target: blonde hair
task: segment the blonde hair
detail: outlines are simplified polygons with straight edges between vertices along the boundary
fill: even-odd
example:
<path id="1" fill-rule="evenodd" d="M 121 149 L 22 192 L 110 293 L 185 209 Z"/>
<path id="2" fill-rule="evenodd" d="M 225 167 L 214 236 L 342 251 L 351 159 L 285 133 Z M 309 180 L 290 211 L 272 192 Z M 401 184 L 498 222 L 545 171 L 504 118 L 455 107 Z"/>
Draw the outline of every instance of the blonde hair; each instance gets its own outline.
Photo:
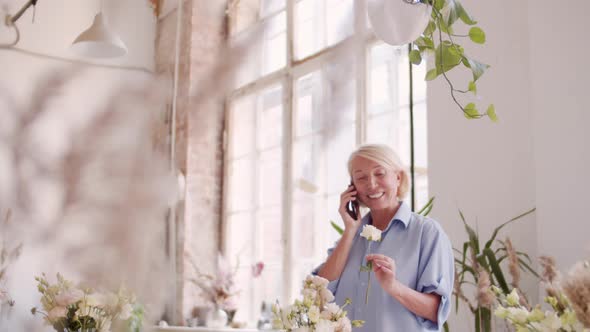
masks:
<path id="1" fill-rule="evenodd" d="M 360 146 L 354 151 L 351 154 L 348 160 L 347 166 L 349 175 L 352 176 L 352 160 L 357 157 L 361 157 L 373 161 L 386 168 L 400 173 L 400 182 L 397 194 L 398 199 L 402 199 L 407 195 L 410 186 L 409 175 L 406 169 L 398 155 L 393 149 L 386 145 L 382 144 L 366 144 Z"/>

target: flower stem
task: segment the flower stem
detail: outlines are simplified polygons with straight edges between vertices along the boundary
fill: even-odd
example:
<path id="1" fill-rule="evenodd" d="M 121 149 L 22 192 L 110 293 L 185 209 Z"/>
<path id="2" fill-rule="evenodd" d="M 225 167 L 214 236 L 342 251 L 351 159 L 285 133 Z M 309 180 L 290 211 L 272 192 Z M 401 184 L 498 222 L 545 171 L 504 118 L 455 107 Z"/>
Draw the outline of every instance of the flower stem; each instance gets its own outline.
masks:
<path id="1" fill-rule="evenodd" d="M 369 271 L 368 280 L 367 288 L 366 292 L 365 301 L 365 305 L 369 304 L 368 303 L 368 300 L 369 294 L 371 283 L 371 271 Z"/>

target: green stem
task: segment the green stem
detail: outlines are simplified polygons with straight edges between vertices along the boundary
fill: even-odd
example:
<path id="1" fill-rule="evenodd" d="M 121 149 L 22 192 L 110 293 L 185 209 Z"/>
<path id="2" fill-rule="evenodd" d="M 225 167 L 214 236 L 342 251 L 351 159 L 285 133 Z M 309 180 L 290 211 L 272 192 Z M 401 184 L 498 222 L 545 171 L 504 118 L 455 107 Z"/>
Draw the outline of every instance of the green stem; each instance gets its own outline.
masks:
<path id="1" fill-rule="evenodd" d="M 371 283 L 371 271 L 369 271 L 368 281 L 366 293 L 365 300 L 365 305 L 369 304 L 368 303 L 368 300 L 369 294 Z"/>

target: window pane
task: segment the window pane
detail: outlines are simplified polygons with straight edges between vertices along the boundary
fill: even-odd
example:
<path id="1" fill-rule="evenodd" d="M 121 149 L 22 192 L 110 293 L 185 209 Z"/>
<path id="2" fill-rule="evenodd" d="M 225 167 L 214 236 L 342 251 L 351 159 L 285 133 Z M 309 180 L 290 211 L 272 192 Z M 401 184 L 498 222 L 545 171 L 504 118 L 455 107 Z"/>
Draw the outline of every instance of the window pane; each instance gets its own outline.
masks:
<path id="1" fill-rule="evenodd" d="M 327 41 L 328 45 L 333 45 L 349 36 L 353 33 L 354 26 L 353 13 L 353 0 L 326 0 L 326 12 L 327 34 Z"/>
<path id="2" fill-rule="evenodd" d="M 267 15 L 275 13 L 280 10 L 284 8 L 285 8 L 285 0 L 261 0 L 261 17 L 266 17 Z"/>
<path id="3" fill-rule="evenodd" d="M 408 64 L 407 59 L 402 56 L 403 52 L 401 48 L 394 47 L 381 43 L 372 47 L 370 51 L 369 67 L 368 94 L 368 114 L 374 114 L 389 111 L 395 109 L 399 104 L 403 105 L 408 104 L 409 100 L 408 79 Z"/>
<path id="4" fill-rule="evenodd" d="M 275 207 L 262 210 L 259 211 L 257 215 L 257 223 L 260 230 L 257 238 L 260 256 L 264 263 L 269 265 L 276 264 L 281 264 L 283 256 L 282 233 L 282 224 L 281 211 L 280 207 Z"/>
<path id="5" fill-rule="evenodd" d="M 229 211 L 244 211 L 253 209 L 254 187 L 253 188 L 255 175 L 254 161 L 251 156 L 235 160 L 230 162 L 228 166 L 229 186 L 228 190 L 229 194 Z"/>
<path id="6" fill-rule="evenodd" d="M 274 205 L 280 204 L 282 197 L 282 148 L 278 148 L 270 150 L 261 153 L 259 164 L 260 169 L 259 178 L 260 188 L 259 192 L 260 198 L 260 206 L 264 207 Z"/>
<path id="7" fill-rule="evenodd" d="M 264 75 L 282 68 L 286 65 L 286 13 L 283 11 L 279 13 L 268 17 L 262 21 L 232 37 L 231 42 L 232 46 L 238 51 L 242 53 L 234 81 L 234 87 L 240 87 L 247 84 Z"/>
<path id="8" fill-rule="evenodd" d="M 252 96 L 247 96 L 236 101 L 231 107 L 231 118 L 229 135 L 230 141 L 230 158 L 237 158 L 253 152 L 255 148 L 254 142 L 255 134 L 254 125 L 255 127 L 255 113 L 256 109 L 255 98 Z"/>
<path id="9" fill-rule="evenodd" d="M 328 109 L 324 118 L 324 128 L 329 129 L 335 127 L 339 127 L 345 124 L 349 124 L 355 122 L 356 118 L 356 97 L 355 68 L 353 58 L 343 58 L 336 61 L 332 61 L 329 65 L 324 68 L 323 74 L 324 78 L 323 82 L 326 93 L 326 100 L 323 101 L 323 110 Z"/>
<path id="10" fill-rule="evenodd" d="M 285 66 L 286 62 L 286 15 L 284 11 L 270 18 L 266 24 L 265 31 L 264 46 L 262 68 L 262 74 L 267 74 Z"/>
<path id="11" fill-rule="evenodd" d="M 259 126 L 258 145 L 260 149 L 265 149 L 271 147 L 280 146 L 282 141 L 283 116 L 282 91 L 281 87 L 276 87 L 262 92 L 259 98 L 260 108 L 259 117 L 260 121 Z"/>
<path id="12" fill-rule="evenodd" d="M 318 172 L 320 165 L 318 158 L 319 154 L 319 136 L 315 135 L 300 139 L 294 143 L 293 167 L 294 181 L 295 186 L 294 195 L 294 200 L 299 200 L 300 196 L 306 193 L 313 193 L 316 191 L 321 189 L 319 181 Z"/>
<path id="13" fill-rule="evenodd" d="M 329 131 L 326 135 L 326 144 L 325 163 L 326 167 L 327 193 L 337 193 L 339 194 L 346 189 L 346 187 L 350 181 L 350 177 L 348 173 L 347 166 L 348 157 L 355 147 L 355 125 L 352 124 L 333 131 Z"/>
<path id="14" fill-rule="evenodd" d="M 240 267 L 237 272 L 235 281 L 238 289 L 240 290 L 238 297 L 238 309 L 235 314 L 234 321 L 239 322 L 246 322 L 250 323 L 255 322 L 258 317 L 258 308 L 253 308 L 252 304 L 253 300 L 253 293 L 254 287 L 252 286 L 260 280 L 254 278 L 253 280 L 250 265 L 240 263 Z"/>
<path id="15" fill-rule="evenodd" d="M 385 144 L 393 148 L 399 155 L 404 165 L 409 166 L 410 158 L 410 133 L 409 110 L 405 108 L 400 111 L 386 113 L 369 118 L 367 129 L 367 142 L 372 143 L 380 143 Z"/>
<path id="16" fill-rule="evenodd" d="M 296 137 L 304 136 L 321 129 L 321 121 L 320 102 L 322 89 L 319 72 L 314 72 L 298 79 L 296 86 L 296 125 L 295 123 Z"/>
<path id="17" fill-rule="evenodd" d="M 322 14 L 323 1 L 313 0 L 301 0 L 295 4 L 295 32 L 295 55 L 297 59 L 301 59 L 318 51 L 325 46 L 324 29 Z"/>
<path id="18" fill-rule="evenodd" d="M 233 262 L 239 260 L 240 264 L 247 267 L 253 263 L 254 244 L 252 240 L 255 230 L 251 211 L 228 215 L 226 228 L 227 232 L 225 235 L 228 250 L 227 257 L 229 259 Z"/>

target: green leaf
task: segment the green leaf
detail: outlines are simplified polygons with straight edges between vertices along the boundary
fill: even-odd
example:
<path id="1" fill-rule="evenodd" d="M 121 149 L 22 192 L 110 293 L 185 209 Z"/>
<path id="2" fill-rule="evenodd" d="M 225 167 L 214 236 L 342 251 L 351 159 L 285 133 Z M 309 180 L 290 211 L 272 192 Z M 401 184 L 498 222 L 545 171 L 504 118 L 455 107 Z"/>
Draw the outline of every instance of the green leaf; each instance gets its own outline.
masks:
<path id="1" fill-rule="evenodd" d="M 451 34 L 451 35 L 454 34 L 453 31 L 452 27 L 448 25 L 447 21 L 443 20 L 445 19 L 440 19 L 439 21 L 438 19 L 439 27 L 440 31 L 444 33 Z"/>
<path id="2" fill-rule="evenodd" d="M 447 3 L 448 11 L 448 18 L 446 23 L 449 27 L 453 25 L 456 20 L 459 19 L 459 15 L 457 3 L 455 0 L 448 0 L 448 5 Z"/>
<path id="3" fill-rule="evenodd" d="M 442 9 L 446 3 L 446 1 L 444 0 L 435 0 L 434 3 L 434 8 L 438 11 L 442 10 Z"/>
<path id="4" fill-rule="evenodd" d="M 344 230 L 338 225 L 333 221 L 331 220 L 330 222 L 332 227 L 341 235 L 343 234 Z"/>
<path id="5" fill-rule="evenodd" d="M 426 75 L 425 80 L 428 81 L 434 80 L 437 76 L 438 78 L 439 73 L 438 73 L 436 68 L 432 68 L 434 69 L 429 70 Z"/>
<path id="6" fill-rule="evenodd" d="M 518 258 L 519 264 L 524 271 L 523 267 L 525 268 L 532 274 L 536 277 L 540 279 L 540 275 L 530 267 L 530 265 L 526 263 L 523 259 L 519 258 L 519 260 Z"/>
<path id="7" fill-rule="evenodd" d="M 496 228 L 495 228 L 491 238 L 486 242 L 485 247 L 486 248 L 490 248 L 498 233 L 501 229 L 510 223 L 523 217 L 535 211 L 537 209 L 535 208 L 532 209 L 521 214 L 505 222 Z"/>
<path id="8" fill-rule="evenodd" d="M 441 73 L 446 72 L 450 70 L 461 63 L 463 56 L 463 48 L 458 45 L 452 43 L 448 41 L 444 41 L 435 49 L 435 66 L 440 74 Z"/>
<path id="9" fill-rule="evenodd" d="M 427 26 L 423 32 L 423 35 L 426 36 L 431 36 L 436 29 L 436 25 L 434 21 L 432 20 L 430 20 Z"/>
<path id="10" fill-rule="evenodd" d="M 498 121 L 497 116 L 495 112 L 495 108 L 493 104 L 490 104 L 486 112 L 487 116 L 489 117 L 491 121 L 496 122 Z"/>
<path id="11" fill-rule="evenodd" d="M 472 92 L 474 95 L 477 94 L 477 87 L 475 82 L 474 81 L 470 81 L 468 87 L 468 91 Z"/>
<path id="12" fill-rule="evenodd" d="M 498 283 L 499 287 L 503 290 L 505 294 L 508 294 L 510 290 L 499 265 L 493 251 L 489 248 L 485 248 L 483 253 L 485 254 L 489 262 L 490 268 L 491 271 Z"/>
<path id="13" fill-rule="evenodd" d="M 421 63 L 422 59 L 420 52 L 417 50 L 412 50 L 409 54 L 409 58 L 411 63 L 415 65 L 419 65 Z"/>
<path id="14" fill-rule="evenodd" d="M 479 241 L 477 233 L 468 225 L 461 211 L 459 211 L 462 220 L 464 224 L 464 226 L 468 234 L 471 248 L 475 251 L 476 254 L 479 254 L 480 251 L 479 246 Z"/>
<path id="15" fill-rule="evenodd" d="M 413 43 L 417 46 L 422 49 L 427 49 L 434 50 L 435 48 L 433 40 L 431 38 L 422 36 L 422 37 L 417 38 Z"/>
<path id="16" fill-rule="evenodd" d="M 475 43 L 482 44 L 484 44 L 486 39 L 484 31 L 481 28 L 477 27 L 472 27 L 469 31 L 469 36 L 471 40 Z"/>
<path id="17" fill-rule="evenodd" d="M 490 66 L 486 64 L 481 63 L 475 60 L 469 58 L 465 56 L 463 56 L 463 64 L 467 67 L 471 69 L 473 76 L 473 80 L 474 82 L 482 76 L 486 69 L 488 69 Z"/>
<path id="18" fill-rule="evenodd" d="M 433 200 L 434 202 L 435 197 L 431 197 L 429 200 L 417 213 L 418 214 L 426 216 L 428 214 L 423 214 L 427 209 L 433 205 Z"/>
<path id="19" fill-rule="evenodd" d="M 463 22 L 464 23 L 468 25 L 474 25 L 478 23 L 466 12 L 466 11 L 459 2 L 456 3 L 456 7 L 461 7 L 456 9 L 459 13 L 459 17 Z"/>
<path id="20" fill-rule="evenodd" d="M 470 103 L 466 105 L 464 109 L 464 116 L 469 119 L 476 119 L 480 117 L 480 115 L 474 103 Z"/>

